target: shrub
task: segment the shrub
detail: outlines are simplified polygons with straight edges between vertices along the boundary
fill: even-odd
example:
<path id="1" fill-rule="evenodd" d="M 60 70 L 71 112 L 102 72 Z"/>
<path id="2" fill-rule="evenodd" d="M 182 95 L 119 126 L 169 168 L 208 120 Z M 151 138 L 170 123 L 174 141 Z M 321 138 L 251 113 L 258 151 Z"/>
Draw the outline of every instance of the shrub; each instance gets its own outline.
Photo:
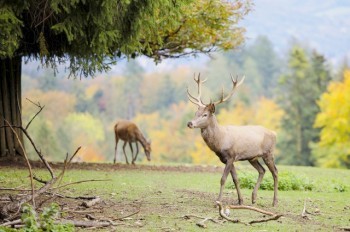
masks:
<path id="1" fill-rule="evenodd" d="M 54 203 L 49 207 L 44 209 L 38 219 L 36 211 L 32 207 L 31 205 L 27 204 L 23 205 L 21 218 L 24 226 L 18 230 L 0 226 L 0 231 L 11 232 L 17 231 L 30 232 L 41 232 L 45 231 L 64 232 L 69 232 L 74 231 L 74 226 L 69 224 L 60 224 L 54 223 L 56 219 L 60 216 L 59 208 L 58 204 Z"/>
<path id="2" fill-rule="evenodd" d="M 290 172 L 280 172 L 279 175 L 279 184 L 278 189 L 282 191 L 298 190 L 302 190 L 311 191 L 314 189 L 314 185 L 307 177 L 303 176 L 297 176 Z M 239 180 L 241 188 L 253 189 L 256 183 L 257 179 L 257 173 L 247 172 L 245 173 L 239 173 Z M 274 184 L 272 176 L 266 173 L 262 182 L 259 189 L 268 190 L 274 190 Z M 235 188 L 233 182 L 227 187 L 232 189 Z"/>

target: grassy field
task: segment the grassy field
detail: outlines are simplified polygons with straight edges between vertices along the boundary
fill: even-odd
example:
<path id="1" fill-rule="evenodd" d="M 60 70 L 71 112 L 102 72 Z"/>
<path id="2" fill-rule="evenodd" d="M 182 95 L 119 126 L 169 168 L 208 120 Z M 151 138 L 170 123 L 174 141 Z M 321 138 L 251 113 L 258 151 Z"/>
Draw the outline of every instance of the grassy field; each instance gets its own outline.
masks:
<path id="1" fill-rule="evenodd" d="M 200 219 L 191 217 L 184 219 L 184 215 L 196 215 L 202 217 L 211 217 L 217 219 L 221 223 L 206 222 L 207 230 L 213 231 L 341 231 L 340 227 L 350 227 L 350 170 L 327 169 L 304 167 L 278 166 L 279 172 L 297 177 L 312 186 L 312 191 L 279 191 L 279 207 L 272 207 L 273 191 L 259 189 L 258 194 L 257 207 L 285 215 L 276 221 L 271 221 L 250 226 L 228 222 L 219 219 L 218 209 L 213 206 L 218 193 L 221 172 L 193 172 L 167 171 L 165 167 L 158 170 L 150 170 L 146 168 L 130 169 L 96 168 L 96 165 L 93 170 L 81 169 L 72 169 L 67 172 L 64 179 L 64 183 L 88 179 L 112 179 L 105 182 L 92 182 L 72 185 L 59 191 L 60 193 L 71 196 L 98 195 L 104 200 L 92 209 L 90 214 L 97 218 L 119 218 L 140 210 L 140 212 L 122 221 L 120 225 L 113 228 L 118 231 L 203 231 L 196 224 Z M 28 170 L 6 167 L 0 167 L 0 187 L 13 187 L 28 188 Z M 73 215 L 75 219 L 83 220 L 86 214 L 73 213 L 80 210 L 79 205 L 82 201 L 56 198 L 67 215 Z M 242 210 L 231 211 L 231 217 L 247 222 L 256 219 L 261 219 L 261 215 L 252 211 Z M 228 178 L 223 200 L 223 204 L 232 204 L 237 200 L 236 191 L 230 187 L 232 180 Z M 238 177 L 248 174 L 258 176 L 250 166 L 239 165 Z M 244 200 L 246 205 L 251 205 L 251 189 L 243 189 Z M 301 214 L 305 201 L 307 211 L 313 214 L 308 214 L 309 219 L 302 218 Z M 43 176 L 47 175 L 44 170 L 36 170 L 37 175 Z M 270 178 L 271 174 L 267 172 L 265 178 Z M 0 191 L 0 197 L 8 193 Z M 100 231 L 111 231 L 109 227 Z"/>

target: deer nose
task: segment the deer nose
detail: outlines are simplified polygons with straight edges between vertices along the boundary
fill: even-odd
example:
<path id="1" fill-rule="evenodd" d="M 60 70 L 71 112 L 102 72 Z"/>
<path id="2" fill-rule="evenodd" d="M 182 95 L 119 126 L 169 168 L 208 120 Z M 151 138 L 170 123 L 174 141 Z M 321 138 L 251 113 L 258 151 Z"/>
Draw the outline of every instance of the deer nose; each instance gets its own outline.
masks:
<path id="1" fill-rule="evenodd" d="M 191 121 L 187 123 L 187 125 L 189 128 L 193 128 L 193 123 Z"/>

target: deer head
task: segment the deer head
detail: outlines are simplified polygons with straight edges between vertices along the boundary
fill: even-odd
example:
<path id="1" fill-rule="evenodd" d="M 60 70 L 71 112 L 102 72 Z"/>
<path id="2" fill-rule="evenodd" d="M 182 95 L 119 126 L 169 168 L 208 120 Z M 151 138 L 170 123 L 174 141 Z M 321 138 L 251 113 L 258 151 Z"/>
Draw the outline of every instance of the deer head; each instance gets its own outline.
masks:
<path id="1" fill-rule="evenodd" d="M 151 141 L 146 141 L 145 147 L 144 148 L 145 154 L 147 158 L 148 161 L 151 161 L 150 152 L 151 154 Z"/>
<path id="2" fill-rule="evenodd" d="M 215 112 L 215 108 L 217 105 L 226 101 L 233 95 L 234 91 L 237 87 L 243 83 L 245 77 L 243 76 L 242 80 L 239 82 L 230 75 L 231 76 L 232 84 L 232 88 L 229 94 L 225 97 L 224 96 L 224 88 L 222 88 L 222 92 L 221 97 L 218 101 L 212 102 L 208 104 L 204 104 L 202 100 L 201 99 L 201 86 L 206 80 L 201 81 L 200 77 L 200 73 L 199 73 L 197 79 L 194 74 L 194 80 L 197 84 L 198 92 L 198 96 L 196 97 L 190 94 L 188 88 L 187 89 L 188 97 L 190 101 L 194 104 L 198 106 L 198 110 L 195 114 L 195 118 L 186 125 L 190 128 L 207 128 L 212 121 L 213 116 Z"/>

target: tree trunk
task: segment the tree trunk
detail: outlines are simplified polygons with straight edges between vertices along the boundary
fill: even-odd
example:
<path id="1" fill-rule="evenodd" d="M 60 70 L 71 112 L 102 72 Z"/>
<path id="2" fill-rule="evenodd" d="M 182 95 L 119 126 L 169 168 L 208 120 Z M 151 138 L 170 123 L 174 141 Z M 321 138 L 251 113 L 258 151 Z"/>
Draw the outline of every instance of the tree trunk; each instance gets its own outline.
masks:
<path id="1" fill-rule="evenodd" d="M 6 120 L 12 125 L 18 126 L 22 125 L 21 114 L 21 57 L 14 57 L 12 58 L 0 59 L 0 158 L 7 157 L 11 158 L 15 158 L 19 155 L 24 154 L 15 135 L 9 127 L 3 127 L 9 125 L 4 121 Z M 23 145 L 23 132 L 19 129 L 15 129 L 22 143 Z"/>

